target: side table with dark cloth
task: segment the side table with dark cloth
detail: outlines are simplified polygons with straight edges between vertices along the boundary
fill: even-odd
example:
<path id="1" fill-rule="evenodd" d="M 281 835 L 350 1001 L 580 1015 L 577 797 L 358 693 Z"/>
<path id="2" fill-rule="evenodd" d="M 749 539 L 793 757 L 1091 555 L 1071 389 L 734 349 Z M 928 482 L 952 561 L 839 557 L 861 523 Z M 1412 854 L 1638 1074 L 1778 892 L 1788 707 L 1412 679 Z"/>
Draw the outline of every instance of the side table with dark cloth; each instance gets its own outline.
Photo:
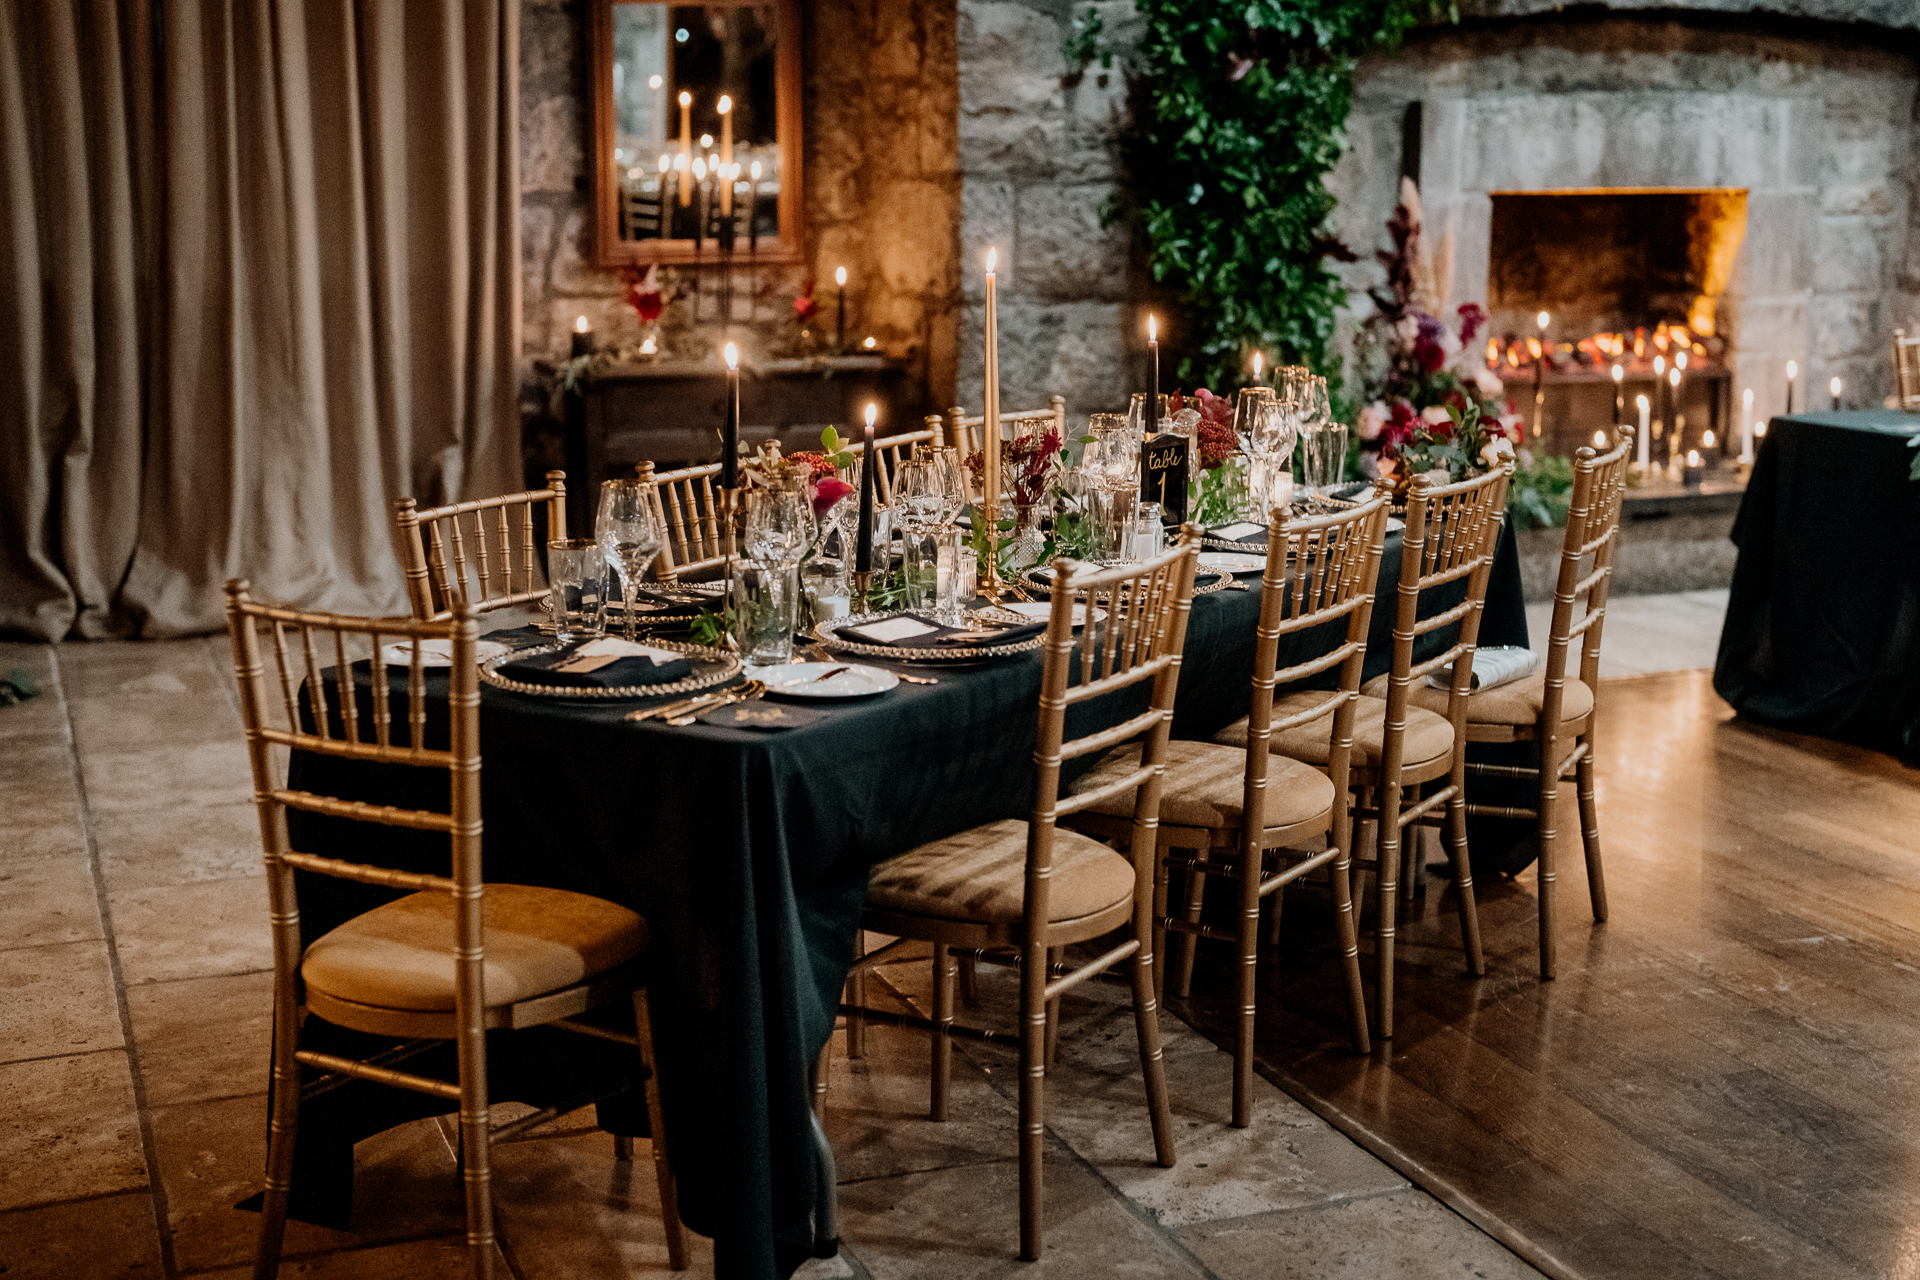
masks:
<path id="1" fill-rule="evenodd" d="M 809 1254 L 816 1176 L 809 1117 L 811 1071 L 833 1028 L 870 866 L 886 857 L 991 820 L 1026 816 L 1041 660 L 1037 652 L 973 667 L 939 669 L 936 686 L 904 685 L 876 700 L 831 704 L 825 722 L 785 733 L 623 722 L 630 705 L 534 698 L 483 686 L 481 717 L 487 878 L 550 885 L 601 895 L 640 910 L 652 927 L 652 1000 L 668 1134 L 685 1222 L 714 1239 L 717 1277 L 784 1277 Z M 1194 600 L 1180 685 L 1176 732 L 1205 738 L 1246 713 L 1259 602 L 1257 579 L 1248 590 L 1222 590 Z M 404 769 L 296 755 L 290 784 L 395 803 L 415 782 Z M 1517 561 L 1510 533 L 1503 539 L 1482 633 L 1486 643 L 1526 643 Z M 1388 669 L 1392 610 L 1376 609 L 1366 674 Z M 322 853 L 345 832 L 314 822 L 293 833 L 295 848 Z M 315 900 L 302 882 L 302 919 L 317 933 L 340 908 Z M 345 1111 L 324 1135 L 302 1128 L 302 1142 L 351 1143 Z M 1382 582 L 1394 582 L 1400 553 L 1396 534 L 1383 561 Z M 423 855 L 393 850 L 402 865 Z"/>
<path id="2" fill-rule="evenodd" d="M 1866 745 L 1920 766 L 1920 483 L 1909 479 L 1913 451 L 1906 442 L 1920 431 L 1920 416 L 1880 410 L 1776 416 L 1762 442 L 1732 535 L 1739 548 L 1714 674 L 1714 688 L 1739 713 L 1767 725 Z"/>

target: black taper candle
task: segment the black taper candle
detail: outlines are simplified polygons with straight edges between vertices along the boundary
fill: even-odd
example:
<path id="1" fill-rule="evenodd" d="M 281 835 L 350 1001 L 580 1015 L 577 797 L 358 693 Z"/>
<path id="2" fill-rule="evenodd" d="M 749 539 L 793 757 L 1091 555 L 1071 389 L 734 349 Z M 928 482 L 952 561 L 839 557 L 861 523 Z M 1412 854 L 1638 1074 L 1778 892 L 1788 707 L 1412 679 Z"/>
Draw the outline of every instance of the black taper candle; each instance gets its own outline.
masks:
<path id="1" fill-rule="evenodd" d="M 866 412 L 863 453 L 861 459 L 861 488 L 854 568 L 856 572 L 867 573 L 872 571 L 872 553 L 873 515 L 877 458 L 875 450 L 875 426 L 878 406 L 869 403 Z"/>
<path id="2" fill-rule="evenodd" d="M 1149 315 L 1150 384 L 1146 420 L 1148 436 L 1157 435 L 1159 430 L 1160 395 L 1159 356 L 1156 319 Z"/>
<path id="3" fill-rule="evenodd" d="M 740 418 L 738 351 L 734 343 L 727 343 L 724 353 L 727 365 L 726 388 L 722 435 L 721 484 L 723 489 L 738 489 Z"/>

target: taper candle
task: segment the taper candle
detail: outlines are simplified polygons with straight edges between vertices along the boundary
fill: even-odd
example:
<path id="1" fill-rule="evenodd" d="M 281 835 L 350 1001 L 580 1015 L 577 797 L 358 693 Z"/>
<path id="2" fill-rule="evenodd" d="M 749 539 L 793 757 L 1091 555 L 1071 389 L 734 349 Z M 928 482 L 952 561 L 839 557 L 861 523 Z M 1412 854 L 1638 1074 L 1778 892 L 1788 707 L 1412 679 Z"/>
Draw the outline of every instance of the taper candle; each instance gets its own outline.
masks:
<path id="1" fill-rule="evenodd" d="M 1642 394 L 1636 396 L 1639 424 L 1636 448 L 1638 468 L 1644 473 L 1650 465 L 1650 437 L 1649 433 L 1650 403 L 1648 396 Z"/>
<path id="2" fill-rule="evenodd" d="M 1533 437 L 1541 438 L 1543 428 L 1544 390 L 1543 379 L 1544 369 L 1552 350 L 1547 332 L 1550 321 L 1550 313 L 1543 311 L 1537 314 L 1537 325 L 1540 331 L 1539 341 L 1540 353 L 1535 362 Z"/>
<path id="3" fill-rule="evenodd" d="M 1742 404 L 1742 448 L 1739 461 L 1744 464 L 1750 464 L 1754 461 L 1753 406 L 1755 395 L 1753 389 L 1748 388 L 1743 391 Z"/>
<path id="4" fill-rule="evenodd" d="M 1836 376 L 1830 380 L 1829 388 L 1832 400 L 1831 407 L 1832 411 L 1838 412 L 1842 407 L 1841 395 L 1843 386 L 1841 379 Z"/>
<path id="5" fill-rule="evenodd" d="M 1000 493 L 1000 442 L 996 281 L 997 249 L 989 248 L 986 260 L 985 289 L 985 369 L 984 412 L 981 440 L 983 456 L 982 496 L 986 515 L 989 520 L 997 518 Z M 997 539 L 997 530 L 989 530 L 989 536 Z"/>
<path id="6" fill-rule="evenodd" d="M 1612 365 L 1611 375 L 1616 388 L 1614 402 L 1615 407 L 1614 422 L 1616 427 L 1622 424 L 1624 417 L 1624 367 L 1617 362 Z"/>
<path id="7" fill-rule="evenodd" d="M 575 358 L 591 354 L 592 350 L 592 335 L 591 326 L 586 316 L 582 314 L 577 318 L 571 338 L 570 355 Z"/>
<path id="8" fill-rule="evenodd" d="M 1786 363 L 1787 389 L 1785 412 L 1791 415 L 1794 411 L 1794 393 L 1798 370 L 1797 362 L 1790 360 Z"/>
<path id="9" fill-rule="evenodd" d="M 1252 356 L 1253 383 L 1257 386 L 1262 384 L 1263 362 L 1263 357 L 1261 353 L 1256 351 Z"/>
<path id="10" fill-rule="evenodd" d="M 836 352 L 845 348 L 846 308 L 845 288 L 848 274 L 846 268 L 843 266 L 836 269 L 835 277 L 837 292 Z"/>
<path id="11" fill-rule="evenodd" d="M 680 160 L 675 166 L 684 176 L 691 168 L 692 158 L 692 147 L 690 125 L 690 112 L 692 97 L 691 92 L 683 91 L 678 95 L 681 112 L 681 120 L 679 146 Z M 683 175 L 680 185 L 679 202 L 682 207 L 690 205 L 692 193 L 691 188 Z"/>
<path id="12" fill-rule="evenodd" d="M 873 547 L 873 525 L 876 473 L 879 463 L 876 451 L 876 433 L 877 405 L 869 402 L 865 411 L 864 450 L 861 459 L 861 487 L 854 571 L 868 574 L 872 569 Z"/>
<path id="13" fill-rule="evenodd" d="M 1677 456 L 1683 442 L 1685 416 L 1681 409 L 1680 395 L 1681 377 L 1681 370 L 1677 366 L 1669 370 L 1668 377 L 1671 390 L 1670 405 L 1672 420 L 1668 434 L 1669 456 L 1670 463 Z"/>
<path id="14" fill-rule="evenodd" d="M 1148 318 L 1150 365 L 1150 383 L 1146 419 L 1148 436 L 1157 435 L 1159 430 L 1160 381 L 1159 374 L 1159 350 L 1157 338 L 1157 319 L 1150 314 Z"/>
<path id="15" fill-rule="evenodd" d="M 719 167 L 718 171 L 723 179 L 721 194 L 721 217 L 726 218 L 732 214 L 733 196 L 732 185 L 734 176 L 732 172 L 733 130 L 731 114 L 733 103 L 730 96 L 722 94 L 717 103 L 717 110 L 721 117 L 722 128 Z"/>
<path id="16" fill-rule="evenodd" d="M 727 367 L 722 437 L 721 484 L 723 489 L 734 489 L 739 486 L 738 463 L 740 420 L 738 349 L 734 343 L 728 342 L 723 350 Z"/>

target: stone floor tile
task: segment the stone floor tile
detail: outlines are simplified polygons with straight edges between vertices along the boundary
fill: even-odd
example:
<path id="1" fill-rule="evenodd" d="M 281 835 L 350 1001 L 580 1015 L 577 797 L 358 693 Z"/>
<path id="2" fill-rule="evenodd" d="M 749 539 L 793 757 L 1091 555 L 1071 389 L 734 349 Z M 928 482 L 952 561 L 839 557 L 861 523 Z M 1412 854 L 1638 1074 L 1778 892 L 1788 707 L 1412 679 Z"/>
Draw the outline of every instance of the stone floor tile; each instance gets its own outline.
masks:
<path id="1" fill-rule="evenodd" d="M 162 815 L 126 812 L 96 814 L 94 829 L 102 874 L 110 893 L 264 875 L 258 811 L 249 797 L 244 802 L 171 810 Z"/>
<path id="2" fill-rule="evenodd" d="M 66 712 L 51 646 L 0 641 L 0 678 L 17 669 L 25 669 L 38 686 L 39 695 L 14 705 L 0 708 L 0 742 L 51 733 L 65 734 L 66 728 Z"/>
<path id="3" fill-rule="evenodd" d="M 77 803 L 73 814 L 66 819 L 16 825 L 9 822 L 5 802 L 0 800 L 0 865 L 44 858 L 65 858 L 83 862 L 87 856 L 86 836 L 79 820 Z"/>
<path id="4" fill-rule="evenodd" d="M 158 1280 L 163 1275 L 152 1197 L 143 1192 L 0 1214 L 0 1273 L 8 1280 Z"/>
<path id="5" fill-rule="evenodd" d="M 43 857 L 0 863 L 0 948 L 31 947 L 102 939 L 104 935 L 91 869 L 83 858 Z"/>
<path id="6" fill-rule="evenodd" d="M 150 982 L 250 972 L 270 968 L 272 959 L 267 893 L 264 877 L 256 876 L 110 894 L 109 903 L 123 979 L 129 986 Z"/>
<path id="7" fill-rule="evenodd" d="M 448 1236 L 434 1239 L 338 1250 L 304 1256 L 284 1254 L 278 1273 L 281 1280 L 466 1280 L 470 1273 L 464 1236 Z M 194 1280 L 250 1280 L 253 1272 L 251 1264 L 198 1274 Z M 504 1261 L 496 1255 L 495 1274 L 503 1279 L 512 1275 Z"/>
<path id="8" fill-rule="evenodd" d="M 161 1182 L 165 1191 L 177 1263 L 184 1272 L 236 1265 L 253 1256 L 260 1215 L 232 1207 L 260 1189 L 265 1163 L 266 1097 L 257 1095 L 151 1109 L 150 1114 Z M 379 1242 L 456 1234 L 464 1230 L 463 1199 L 451 1152 L 436 1120 L 411 1123 L 364 1140 L 357 1146 L 353 1230 L 349 1232 L 289 1221 L 284 1248 L 289 1256 L 362 1248 Z"/>
<path id="9" fill-rule="evenodd" d="M 965 1054 L 956 1052 L 946 1122 L 928 1120 L 931 1072 L 929 1036 L 914 1030 L 868 1024 L 864 1058 L 855 1060 L 845 1057 L 844 1038 L 836 1036 L 832 1054 L 826 1125 L 842 1182 L 927 1170 L 1008 1160 L 1017 1149 L 1017 1107 L 993 1087 L 984 1071 Z"/>
<path id="10" fill-rule="evenodd" d="M 614 1159 L 612 1138 L 601 1131 L 506 1144 L 494 1151 L 494 1184 L 501 1234 L 516 1262 L 527 1276 L 632 1277 L 667 1274 L 667 1252 L 650 1149 L 645 1142 L 636 1141 L 633 1161 L 623 1165 Z M 690 1234 L 692 1265 L 682 1276 L 711 1277 L 712 1245 L 706 1238 Z"/>
<path id="11" fill-rule="evenodd" d="M 5 768 L 0 770 L 0 823 L 17 828 L 40 826 L 67 828 L 79 820 L 79 793 L 73 748 L 63 731 L 23 734 L 4 741 Z"/>
<path id="12" fill-rule="evenodd" d="M 164 671 L 115 682 L 108 691 L 71 698 L 70 707 L 75 743 L 84 752 L 99 751 L 114 752 L 145 744 L 167 751 L 185 745 L 234 741 L 243 735 L 242 724 L 216 674 L 207 671 L 188 678 Z"/>
<path id="13" fill-rule="evenodd" d="M 43 1205 L 143 1188 L 149 1184 L 126 1053 L 110 1051 L 0 1065 L 0 1210 Z"/>
<path id="14" fill-rule="evenodd" d="M 231 804 L 252 799 L 251 774 L 243 737 L 237 732 L 230 739 L 187 745 L 177 749 L 87 750 L 81 756 L 87 782 L 89 804 L 95 814 L 130 813 L 149 814 L 186 807 Z"/>
<path id="15" fill-rule="evenodd" d="M 123 1036 L 105 941 L 82 942 L 0 950 L 0 1061 L 71 1055 L 123 1046 Z"/>
<path id="16" fill-rule="evenodd" d="M 134 1044 L 147 1105 L 164 1106 L 255 1092 L 265 1086 L 271 1043 L 273 974 L 269 971 L 132 986 L 126 994 Z"/>
<path id="17" fill-rule="evenodd" d="M 1528 1280 L 1541 1274 L 1423 1192 L 1405 1191 L 1315 1209 L 1276 1213 L 1191 1227 L 1176 1234 L 1222 1280 L 1439 1280 L 1445 1276 L 1469 1280 Z"/>
<path id="18" fill-rule="evenodd" d="M 1039 1262 L 1018 1261 L 1018 1176 L 1016 1162 L 925 1172 L 840 1186 L 841 1236 L 875 1280 L 971 1280 L 983 1277 L 1018 1277 L 1029 1280 L 1050 1276 L 1201 1277 L 1207 1273 L 1177 1245 L 1142 1221 L 1110 1187 L 1058 1145 L 1049 1143 L 1045 1169 L 1045 1250 Z"/>

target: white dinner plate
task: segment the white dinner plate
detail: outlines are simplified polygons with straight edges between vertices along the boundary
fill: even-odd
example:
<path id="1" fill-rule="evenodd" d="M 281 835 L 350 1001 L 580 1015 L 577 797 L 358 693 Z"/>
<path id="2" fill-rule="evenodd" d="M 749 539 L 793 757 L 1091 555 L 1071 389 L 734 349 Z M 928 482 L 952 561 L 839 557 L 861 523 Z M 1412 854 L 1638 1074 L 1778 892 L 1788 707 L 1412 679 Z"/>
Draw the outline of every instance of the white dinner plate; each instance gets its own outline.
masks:
<path id="1" fill-rule="evenodd" d="M 1198 564 L 1202 568 L 1235 575 L 1264 571 L 1267 556 L 1247 553 L 1204 551 L 1198 555 Z"/>
<path id="2" fill-rule="evenodd" d="M 445 668 L 451 665 L 451 640 L 433 640 L 421 641 L 423 668 Z M 411 642 L 387 644 L 382 650 L 384 661 L 390 666 L 408 666 L 411 661 Z M 508 652 L 508 646 L 497 641 L 481 640 L 476 643 L 476 662 L 483 662 Z"/>
<path id="3" fill-rule="evenodd" d="M 759 669 L 756 677 L 766 684 L 768 694 L 786 697 L 843 699 L 876 695 L 895 688 L 899 682 L 892 672 L 867 665 L 826 662 L 814 662 L 782 665 Z M 838 673 L 826 679 L 819 677 L 837 669 Z"/>
<path id="4" fill-rule="evenodd" d="M 992 607 L 996 612 L 1013 613 L 1037 622 L 1048 622 L 1051 615 L 1051 605 L 1046 602 L 1030 602 L 1026 603 L 997 603 Z M 1074 603 L 1073 626 L 1077 628 L 1085 625 L 1086 604 Z M 1095 623 L 1105 620 L 1106 610 L 1096 610 Z"/>

